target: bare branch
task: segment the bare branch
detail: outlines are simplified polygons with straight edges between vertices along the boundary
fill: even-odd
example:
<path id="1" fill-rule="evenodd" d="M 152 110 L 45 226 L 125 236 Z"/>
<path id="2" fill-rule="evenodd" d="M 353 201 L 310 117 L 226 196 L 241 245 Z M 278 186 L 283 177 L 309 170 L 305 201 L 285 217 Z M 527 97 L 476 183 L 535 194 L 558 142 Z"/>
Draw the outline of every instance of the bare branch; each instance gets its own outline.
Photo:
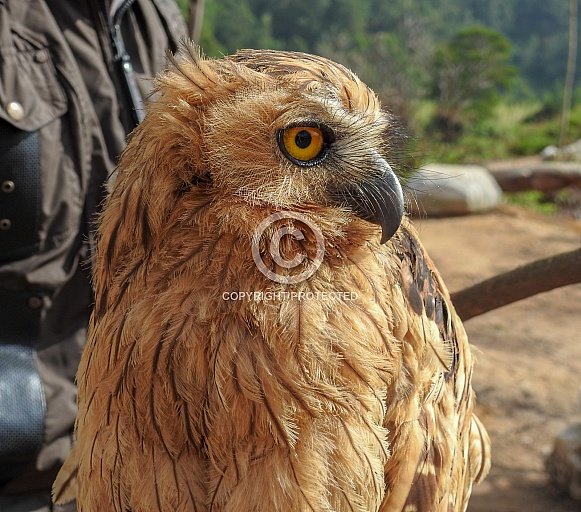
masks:
<path id="1" fill-rule="evenodd" d="M 581 249 L 577 249 L 570 252 L 564 253 L 530 263 L 503 274 L 491 278 L 461 291 L 452 294 L 452 300 L 461 319 L 466 320 L 498 308 L 552 289 L 581 282 Z"/>
<path id="2" fill-rule="evenodd" d="M 581 164 L 572 162 L 535 162 L 524 165 L 516 165 L 508 161 L 506 164 L 488 167 L 504 192 L 516 192 L 528 190 L 537 190 L 545 192 L 549 191 L 558 190 L 570 186 L 581 186 Z"/>

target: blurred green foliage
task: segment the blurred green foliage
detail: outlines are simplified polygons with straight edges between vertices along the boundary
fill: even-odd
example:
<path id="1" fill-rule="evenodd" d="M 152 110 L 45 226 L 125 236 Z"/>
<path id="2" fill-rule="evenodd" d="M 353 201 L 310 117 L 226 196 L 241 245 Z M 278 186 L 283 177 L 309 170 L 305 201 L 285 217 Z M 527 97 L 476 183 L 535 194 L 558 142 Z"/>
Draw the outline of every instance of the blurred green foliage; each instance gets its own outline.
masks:
<path id="1" fill-rule="evenodd" d="M 538 191 L 531 190 L 517 193 L 504 194 L 507 203 L 529 208 L 548 215 L 553 215 L 557 213 L 558 208 L 554 201 L 548 199 L 546 195 Z"/>
<path id="2" fill-rule="evenodd" d="M 372 59 L 376 53 L 390 53 L 391 74 L 383 76 L 383 80 L 391 84 L 399 73 L 409 74 L 409 81 L 419 93 L 424 90 L 426 75 L 432 76 L 436 50 L 440 45 L 452 40 L 461 29 L 472 26 L 487 27 L 502 35 L 512 48 L 511 61 L 522 78 L 518 88 L 519 95 L 532 91 L 537 97 L 563 80 L 566 65 L 569 4 L 567 0 L 450 0 L 312 0 L 206 0 L 204 23 L 201 45 L 208 55 L 216 56 L 245 47 L 284 49 L 317 53 L 332 58 L 338 53 L 346 57 L 348 65 L 358 63 L 356 71 L 364 80 L 372 82 L 378 62 Z M 404 70 L 396 64 L 406 62 Z M 379 50 L 382 41 L 389 45 Z M 179 0 L 184 7 L 188 0 Z M 581 76 L 581 64 L 577 73 Z"/>

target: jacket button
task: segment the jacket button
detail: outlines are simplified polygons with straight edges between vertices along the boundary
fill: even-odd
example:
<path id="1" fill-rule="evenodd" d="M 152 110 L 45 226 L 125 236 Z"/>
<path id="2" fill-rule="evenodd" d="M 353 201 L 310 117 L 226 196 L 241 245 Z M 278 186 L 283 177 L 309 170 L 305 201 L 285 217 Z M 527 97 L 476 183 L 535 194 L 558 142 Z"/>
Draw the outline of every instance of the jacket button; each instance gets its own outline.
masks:
<path id="1" fill-rule="evenodd" d="M 7 113 L 13 120 L 18 121 L 22 120 L 24 117 L 24 110 L 21 104 L 17 102 L 13 101 L 8 104 L 6 108 Z"/>
<path id="2" fill-rule="evenodd" d="M 1 188 L 2 192 L 6 193 L 10 193 L 14 191 L 15 187 L 15 183 L 14 182 L 10 180 L 6 180 L 1 184 Z"/>
<path id="3" fill-rule="evenodd" d="M 48 50 L 44 49 L 43 49 L 36 52 L 34 57 L 36 62 L 39 63 L 44 63 L 48 61 L 50 57 Z"/>
<path id="4" fill-rule="evenodd" d="M 43 302 L 41 297 L 37 296 L 32 296 L 27 299 L 27 304 L 29 308 L 34 309 L 38 309 L 42 306 Z"/>
<path id="5" fill-rule="evenodd" d="M 10 219 L 4 218 L 2 219 L 0 219 L 0 230 L 9 230 L 11 226 L 11 222 Z"/>

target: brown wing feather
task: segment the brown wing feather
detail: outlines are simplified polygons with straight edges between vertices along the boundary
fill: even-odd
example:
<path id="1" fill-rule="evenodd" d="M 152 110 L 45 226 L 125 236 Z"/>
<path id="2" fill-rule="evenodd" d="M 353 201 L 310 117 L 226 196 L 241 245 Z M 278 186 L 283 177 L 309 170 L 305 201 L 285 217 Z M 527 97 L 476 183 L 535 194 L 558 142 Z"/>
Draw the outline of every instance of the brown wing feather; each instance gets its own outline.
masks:
<path id="1" fill-rule="evenodd" d="M 470 385 L 473 362 L 471 351 L 464 328 L 450 301 L 449 294 L 434 265 L 423 249 L 415 231 L 407 224 L 400 230 L 398 255 L 401 262 L 402 315 L 406 320 L 407 331 L 403 340 L 411 346 L 404 353 L 404 364 L 410 368 L 410 374 L 416 385 L 414 391 L 417 395 L 413 410 L 400 411 L 397 404 L 395 416 L 406 422 L 411 421 L 412 425 L 398 425 L 396 420 L 390 418 L 388 425 L 392 433 L 392 445 L 393 455 L 386 467 L 386 480 L 389 490 L 380 512 L 404 510 L 414 512 L 465 510 L 472 485 L 487 474 L 490 463 L 490 444 L 485 430 L 473 411 L 473 392 Z M 415 453 L 420 453 L 419 457 L 409 457 L 401 444 L 416 443 Z M 400 474 L 410 474 L 413 470 L 414 478 L 401 479 Z"/>
<path id="2" fill-rule="evenodd" d="M 75 452 L 75 447 L 73 447 L 67 459 L 58 474 L 53 486 L 52 496 L 55 504 L 60 505 L 73 501 L 76 497 L 77 491 L 77 470 L 78 464 Z"/>

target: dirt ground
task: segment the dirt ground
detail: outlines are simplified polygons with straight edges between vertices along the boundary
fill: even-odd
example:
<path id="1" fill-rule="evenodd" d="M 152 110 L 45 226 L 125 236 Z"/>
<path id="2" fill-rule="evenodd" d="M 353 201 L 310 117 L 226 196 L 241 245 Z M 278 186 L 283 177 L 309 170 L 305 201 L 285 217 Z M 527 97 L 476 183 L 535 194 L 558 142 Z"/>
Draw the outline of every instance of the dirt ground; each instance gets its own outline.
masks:
<path id="1" fill-rule="evenodd" d="M 492 469 L 487 479 L 475 488 L 468 512 L 581 512 L 581 505 L 562 495 L 548 483 L 542 462 L 551 449 L 553 436 L 568 424 L 581 421 L 581 409 L 578 398 L 581 385 L 581 284 L 559 289 L 516 303 L 467 321 L 465 325 L 472 344 L 476 346 L 478 359 L 474 379 L 478 402 L 477 411 L 487 427 L 493 443 Z M 415 219 L 422 239 L 452 292 L 530 261 L 578 248 L 581 242 L 581 222 L 548 217 L 513 207 L 503 206 L 499 211 L 484 215 L 439 219 Z"/>

